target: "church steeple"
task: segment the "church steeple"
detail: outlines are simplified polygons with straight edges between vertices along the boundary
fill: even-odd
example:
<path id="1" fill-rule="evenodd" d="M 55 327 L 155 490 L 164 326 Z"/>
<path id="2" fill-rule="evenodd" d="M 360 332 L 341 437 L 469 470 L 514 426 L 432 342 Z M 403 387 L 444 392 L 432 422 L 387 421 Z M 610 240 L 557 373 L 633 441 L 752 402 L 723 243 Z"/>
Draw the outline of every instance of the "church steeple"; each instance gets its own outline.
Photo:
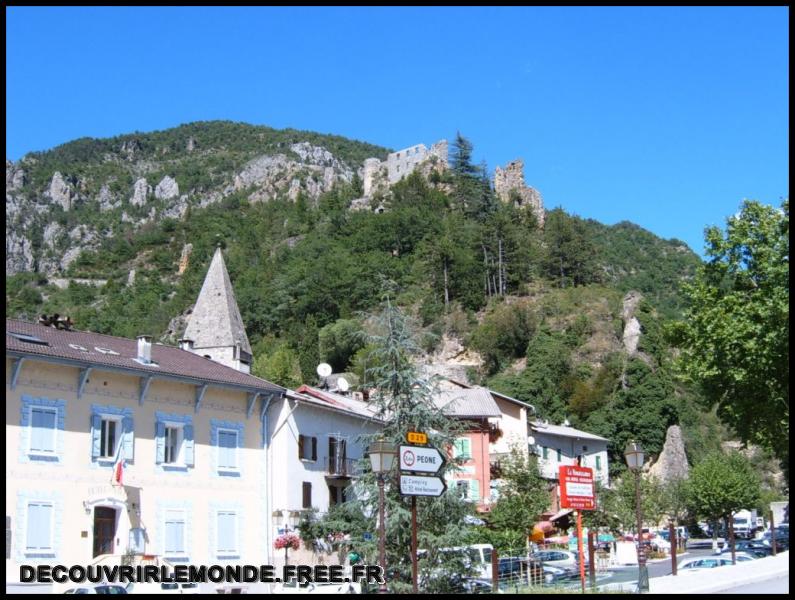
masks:
<path id="1" fill-rule="evenodd" d="M 184 337 L 188 342 L 188 350 L 249 374 L 252 353 L 222 254 L 219 246 L 213 257 L 194 309 L 188 322 Z"/>

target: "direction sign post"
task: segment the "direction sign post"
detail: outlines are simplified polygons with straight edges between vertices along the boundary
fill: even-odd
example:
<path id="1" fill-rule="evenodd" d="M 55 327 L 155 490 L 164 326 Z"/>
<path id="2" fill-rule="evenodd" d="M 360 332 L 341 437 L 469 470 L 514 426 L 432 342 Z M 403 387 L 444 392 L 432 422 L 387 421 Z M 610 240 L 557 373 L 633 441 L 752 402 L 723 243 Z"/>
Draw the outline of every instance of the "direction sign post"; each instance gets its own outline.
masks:
<path id="1" fill-rule="evenodd" d="M 401 494 L 411 496 L 421 496 L 440 497 L 446 490 L 446 484 L 441 478 L 430 476 L 418 476 L 401 474 L 400 479 Z"/>
<path id="2" fill-rule="evenodd" d="M 578 548 L 580 559 L 580 574 L 582 591 L 585 592 L 585 581 L 582 530 L 582 510 L 591 510 L 595 509 L 593 475 L 593 470 L 589 468 L 578 466 L 559 466 L 559 479 L 562 508 L 572 508 L 577 509 L 577 526 Z"/>
<path id="3" fill-rule="evenodd" d="M 407 446 L 403 445 L 399 449 L 400 470 L 404 471 L 428 473 L 435 474 L 443 467 L 446 461 L 442 455 L 437 449 L 428 447 Z"/>
<path id="4" fill-rule="evenodd" d="M 413 592 L 418 593 L 417 534 L 417 519 L 416 496 L 440 497 L 447 489 L 445 482 L 441 478 L 433 476 L 440 471 L 446 462 L 445 458 L 437 449 L 427 446 L 427 434 L 420 432 L 407 432 L 406 439 L 409 444 L 423 444 L 421 445 L 403 445 L 399 447 L 400 493 L 404 496 L 412 496 L 412 530 L 411 543 Z"/>

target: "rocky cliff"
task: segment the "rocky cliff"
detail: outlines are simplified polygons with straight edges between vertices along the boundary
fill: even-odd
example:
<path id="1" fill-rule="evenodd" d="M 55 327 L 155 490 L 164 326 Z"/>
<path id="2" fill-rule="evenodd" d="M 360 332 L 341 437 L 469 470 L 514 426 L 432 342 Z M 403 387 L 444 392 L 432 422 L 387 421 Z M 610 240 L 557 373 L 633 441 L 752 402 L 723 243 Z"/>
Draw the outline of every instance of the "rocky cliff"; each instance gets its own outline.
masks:
<path id="1" fill-rule="evenodd" d="M 17 162 L 6 161 L 6 275 L 34 271 L 49 276 L 64 275 L 83 250 L 95 250 L 103 238 L 133 232 L 156 220 L 184 218 L 190 207 L 203 207 L 218 203 L 235 194 L 250 202 L 265 202 L 275 198 L 296 199 L 302 192 L 311 203 L 339 182 L 349 182 L 362 171 L 364 156 L 386 156 L 386 149 L 331 136 L 221 122 L 191 124 L 162 132 L 129 135 L 106 140 L 78 140 L 44 153 L 30 153 Z"/>

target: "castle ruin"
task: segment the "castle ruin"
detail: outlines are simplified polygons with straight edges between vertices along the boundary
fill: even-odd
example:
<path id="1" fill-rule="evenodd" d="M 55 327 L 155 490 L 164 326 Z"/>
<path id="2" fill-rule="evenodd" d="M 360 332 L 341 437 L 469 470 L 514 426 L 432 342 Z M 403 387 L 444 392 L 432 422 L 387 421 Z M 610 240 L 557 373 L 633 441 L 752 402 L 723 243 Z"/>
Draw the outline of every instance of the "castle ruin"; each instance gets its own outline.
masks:
<path id="1" fill-rule="evenodd" d="M 523 171 L 524 165 L 522 158 L 508 163 L 504 169 L 496 166 L 494 177 L 494 186 L 495 192 L 500 200 L 505 203 L 512 203 L 521 208 L 530 208 L 534 213 L 538 221 L 539 227 L 543 228 L 544 222 L 544 211 L 542 198 L 539 191 L 525 184 Z"/>
<path id="2" fill-rule="evenodd" d="M 446 169 L 448 165 L 448 140 L 441 140 L 433 144 L 429 150 L 423 143 L 391 153 L 387 157 L 386 161 L 381 161 L 376 158 L 365 159 L 363 170 L 363 183 L 364 195 L 367 199 L 373 196 L 381 184 L 392 185 L 409 175 L 423 163 L 427 161 L 435 163 L 437 167 Z"/>

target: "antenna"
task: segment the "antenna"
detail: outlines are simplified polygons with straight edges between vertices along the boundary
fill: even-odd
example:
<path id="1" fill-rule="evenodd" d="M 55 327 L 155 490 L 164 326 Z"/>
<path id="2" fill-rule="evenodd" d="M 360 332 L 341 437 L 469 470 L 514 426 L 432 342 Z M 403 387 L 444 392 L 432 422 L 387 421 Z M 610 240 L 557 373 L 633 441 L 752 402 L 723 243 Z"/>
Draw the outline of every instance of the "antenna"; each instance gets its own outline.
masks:
<path id="1" fill-rule="evenodd" d="M 343 392 L 344 392 L 348 391 L 350 387 L 349 383 L 345 378 L 341 377 L 337 379 L 337 385 L 339 390 Z"/>

